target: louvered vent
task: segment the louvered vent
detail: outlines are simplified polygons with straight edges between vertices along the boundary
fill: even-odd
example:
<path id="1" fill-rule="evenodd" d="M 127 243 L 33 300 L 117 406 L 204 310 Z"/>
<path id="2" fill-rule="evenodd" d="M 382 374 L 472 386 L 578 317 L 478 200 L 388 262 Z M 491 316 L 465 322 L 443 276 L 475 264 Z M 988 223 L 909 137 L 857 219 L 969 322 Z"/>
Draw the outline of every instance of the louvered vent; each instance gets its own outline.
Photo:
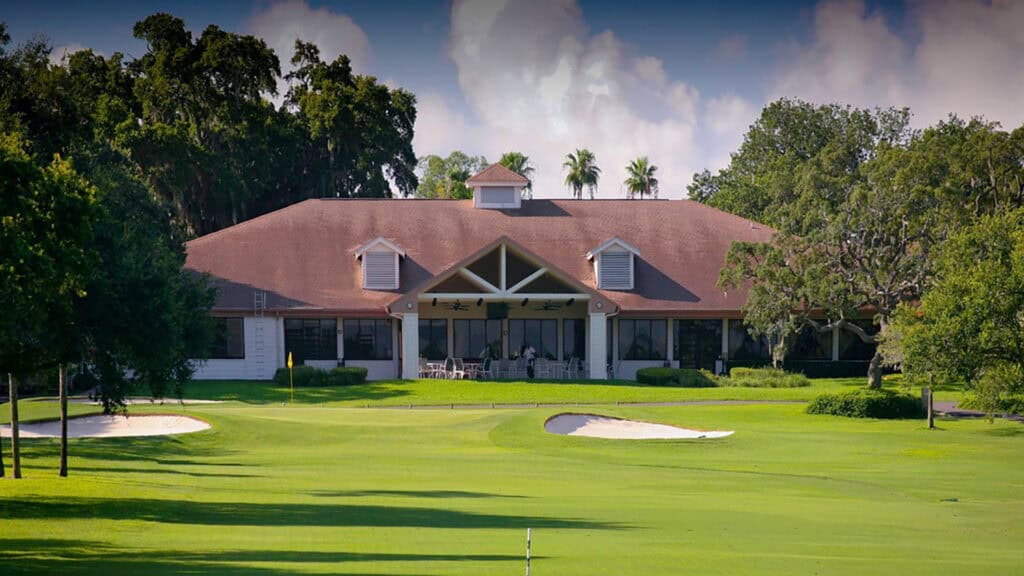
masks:
<path id="1" fill-rule="evenodd" d="M 396 253 L 388 251 L 367 252 L 362 255 L 363 260 L 364 288 L 371 289 L 398 289 L 398 277 L 397 268 L 398 258 Z"/>
<path id="2" fill-rule="evenodd" d="M 599 277 L 599 288 L 615 290 L 629 290 L 633 288 L 632 254 L 628 252 L 614 252 L 606 251 L 599 255 L 600 260 L 598 265 Z"/>

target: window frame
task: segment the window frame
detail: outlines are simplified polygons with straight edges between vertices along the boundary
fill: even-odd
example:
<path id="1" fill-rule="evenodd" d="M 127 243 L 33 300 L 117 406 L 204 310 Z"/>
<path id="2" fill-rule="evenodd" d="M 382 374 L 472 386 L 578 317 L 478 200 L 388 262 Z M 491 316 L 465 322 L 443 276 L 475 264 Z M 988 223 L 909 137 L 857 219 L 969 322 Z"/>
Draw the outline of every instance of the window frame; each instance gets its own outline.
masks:
<path id="1" fill-rule="evenodd" d="M 667 319 L 649 318 L 624 318 L 618 320 L 619 340 L 619 348 L 618 355 L 620 361 L 667 361 Z M 647 331 L 646 337 L 648 349 L 643 355 L 637 353 L 637 327 L 646 325 Z M 660 350 L 655 346 L 655 326 L 660 326 L 661 334 Z M 629 339 L 622 338 L 624 333 L 631 334 Z M 656 353 L 660 352 L 660 357 Z"/>
<path id="2" fill-rule="evenodd" d="M 286 360 L 289 352 L 293 352 L 293 358 L 296 364 L 304 364 L 308 361 L 338 361 L 337 338 L 337 318 L 284 318 L 284 356 Z M 294 332 L 296 328 L 289 328 L 289 323 L 296 323 L 300 323 L 302 349 L 299 354 L 295 354 L 296 350 L 295 346 L 289 346 L 289 332 Z M 316 321 L 316 356 L 307 354 L 307 343 L 311 341 L 307 336 L 307 330 L 311 328 L 309 324 Z M 326 339 L 324 334 L 330 334 Z M 329 323 L 333 327 L 327 327 Z"/>
<path id="3" fill-rule="evenodd" d="M 213 318 L 214 326 L 214 333 L 209 352 L 209 359 L 224 360 L 234 360 L 245 359 L 245 317 L 236 317 L 218 316 Z M 237 334 L 240 347 L 240 352 L 237 356 L 230 353 L 231 348 L 228 331 L 228 322 L 238 322 L 238 330 Z M 225 338 L 222 349 L 219 340 L 222 336 L 220 325 L 223 321 L 223 337 Z"/>
<path id="4" fill-rule="evenodd" d="M 372 318 L 351 318 L 343 320 L 343 356 L 346 361 L 390 361 L 394 359 L 394 349 L 391 323 L 388 319 Z M 358 338 L 365 333 L 372 334 L 373 341 L 370 345 L 373 353 L 363 354 L 366 349 L 366 345 L 358 342 Z M 350 348 L 350 341 L 355 344 Z"/>

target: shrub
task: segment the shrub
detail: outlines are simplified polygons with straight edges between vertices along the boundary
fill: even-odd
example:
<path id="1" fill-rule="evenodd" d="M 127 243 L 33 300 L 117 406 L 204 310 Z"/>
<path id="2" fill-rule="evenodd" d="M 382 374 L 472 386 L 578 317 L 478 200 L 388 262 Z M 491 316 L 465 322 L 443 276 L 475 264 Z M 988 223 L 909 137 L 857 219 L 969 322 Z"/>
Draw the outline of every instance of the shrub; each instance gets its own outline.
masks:
<path id="1" fill-rule="evenodd" d="M 993 404 L 989 399 L 980 398 L 976 393 L 968 393 L 958 402 L 958 406 L 963 409 L 984 411 L 991 414 L 1024 414 L 1024 394 L 1012 394 L 1000 396 Z"/>
<path id="2" fill-rule="evenodd" d="M 683 387 L 696 388 L 713 387 L 717 386 L 716 379 L 711 373 L 705 370 L 687 369 L 679 369 L 677 379 L 679 386 Z"/>
<path id="3" fill-rule="evenodd" d="M 664 367 L 649 367 L 639 369 L 636 374 L 637 382 L 655 386 L 673 386 L 677 381 L 677 370 L 672 368 Z"/>
<path id="4" fill-rule="evenodd" d="M 919 399 L 909 395 L 889 390 L 878 390 L 860 389 L 855 391 L 819 395 L 808 404 L 807 413 L 863 418 L 880 418 L 891 419 L 923 417 L 925 412 Z"/>
<path id="5" fill-rule="evenodd" d="M 326 372 L 322 378 L 324 386 L 343 386 L 363 384 L 366 380 L 368 371 L 366 367 L 338 367 Z"/>
<path id="6" fill-rule="evenodd" d="M 310 366 L 301 365 L 293 367 L 294 387 L 314 387 L 355 385 L 365 383 L 367 376 L 367 369 L 363 367 L 340 367 L 329 370 L 325 370 Z M 281 368 L 275 373 L 274 380 L 280 386 L 289 387 L 289 376 L 287 368 Z"/>
<path id="7" fill-rule="evenodd" d="M 726 383 L 731 386 L 752 387 L 787 388 L 804 387 L 810 385 L 810 381 L 804 374 L 787 372 L 781 369 L 773 368 L 753 368 L 735 367 L 730 370 L 730 377 Z"/>
<path id="8" fill-rule="evenodd" d="M 702 387 L 713 387 L 717 385 L 713 375 L 703 370 L 687 369 L 678 369 L 662 367 L 639 368 L 636 377 L 639 383 L 657 386 L 672 386 L 697 388 Z"/>

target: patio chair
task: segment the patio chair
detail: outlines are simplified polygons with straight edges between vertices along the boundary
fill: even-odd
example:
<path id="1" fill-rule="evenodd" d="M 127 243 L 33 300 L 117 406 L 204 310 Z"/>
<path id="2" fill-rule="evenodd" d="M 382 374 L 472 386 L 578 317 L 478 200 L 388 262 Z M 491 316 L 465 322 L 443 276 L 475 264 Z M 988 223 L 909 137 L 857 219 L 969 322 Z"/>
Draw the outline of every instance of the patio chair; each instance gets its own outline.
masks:
<path id="1" fill-rule="evenodd" d="M 493 368 L 494 364 L 492 358 L 488 356 L 484 359 L 482 364 L 478 366 L 477 375 L 478 378 L 493 380 L 495 377 Z"/>
<path id="2" fill-rule="evenodd" d="M 551 379 L 553 376 L 552 366 L 550 361 L 543 358 L 535 359 L 534 370 L 534 374 L 535 378 Z"/>
<path id="3" fill-rule="evenodd" d="M 449 377 L 455 379 L 465 379 L 467 374 L 463 359 L 459 358 L 452 359 L 452 366 L 449 372 Z"/>
<path id="4" fill-rule="evenodd" d="M 428 366 L 427 361 L 424 357 L 418 357 L 418 374 L 419 378 L 427 378 L 432 377 L 432 369 Z"/>

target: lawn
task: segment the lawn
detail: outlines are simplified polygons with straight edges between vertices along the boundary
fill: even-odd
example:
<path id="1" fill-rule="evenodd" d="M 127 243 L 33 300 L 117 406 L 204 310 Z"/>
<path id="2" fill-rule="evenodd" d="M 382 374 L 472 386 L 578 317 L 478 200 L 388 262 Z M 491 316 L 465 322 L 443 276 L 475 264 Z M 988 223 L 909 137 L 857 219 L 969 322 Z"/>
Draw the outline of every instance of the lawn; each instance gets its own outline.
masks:
<path id="1" fill-rule="evenodd" d="M 801 405 L 604 406 L 595 412 L 703 428 L 736 430 L 735 436 L 715 441 L 613 441 L 548 435 L 541 425 L 560 408 L 379 410 L 341 406 L 355 398 L 334 398 L 331 404 L 282 405 L 274 398 L 198 406 L 134 406 L 132 412 L 184 412 L 211 422 L 211 431 L 171 438 L 71 440 L 71 478 L 56 478 L 56 441 L 24 441 L 25 480 L 0 482 L 0 574 L 347 574 L 521 574 L 526 527 L 533 528 L 533 574 L 583 575 L 606 574 L 1020 574 L 1024 563 L 1022 516 L 1024 512 L 1024 425 L 998 420 L 939 421 L 939 430 L 928 431 L 919 421 L 876 421 L 805 415 Z"/>

